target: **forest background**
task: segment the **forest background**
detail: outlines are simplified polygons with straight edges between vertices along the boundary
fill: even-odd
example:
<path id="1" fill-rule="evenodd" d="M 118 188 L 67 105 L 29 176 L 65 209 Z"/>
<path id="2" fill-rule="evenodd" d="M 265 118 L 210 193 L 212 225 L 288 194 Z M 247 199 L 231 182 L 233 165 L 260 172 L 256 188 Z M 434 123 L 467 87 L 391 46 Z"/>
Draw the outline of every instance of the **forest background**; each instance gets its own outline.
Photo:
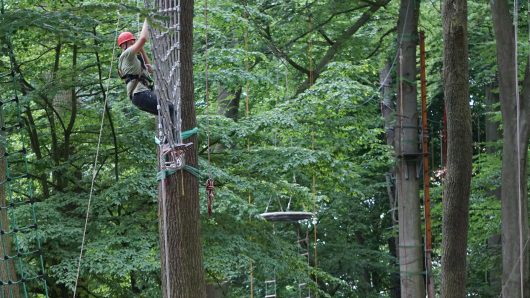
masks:
<path id="1" fill-rule="evenodd" d="M 397 162 L 393 148 L 387 144 L 381 91 L 388 86 L 395 102 L 399 41 L 415 36 L 398 36 L 399 1 L 252 1 L 218 0 L 208 3 L 209 96 L 206 100 L 204 2 L 195 1 L 193 61 L 202 186 L 207 176 L 207 129 L 212 135 L 211 174 L 217 183 L 213 217 L 208 216 L 204 188 L 200 198 L 204 264 L 208 284 L 221 290 L 224 297 L 248 297 L 250 293 L 249 260 L 253 260 L 253 295 L 264 296 L 265 283 L 275 273 L 279 298 L 298 295 L 297 284 L 304 280 L 323 297 L 399 297 L 399 276 L 394 239 L 398 234 L 396 203 L 388 188 L 394 181 L 388 169 Z M 79 288 L 79 297 L 161 297 L 161 287 L 157 205 L 155 123 L 153 117 L 134 108 L 124 92 L 125 88 L 116 73 L 113 49 L 119 10 L 118 32 L 129 30 L 136 34 L 142 17 L 153 16 L 137 1 L 22 1 L 6 1 L 0 24 L 1 49 L 0 74 L 10 74 L 9 49 L 14 53 L 16 72 L 30 169 L 49 293 L 51 297 L 70 297 L 74 284 L 104 100 L 107 95 L 108 103 Z M 501 138 L 496 51 L 491 9 L 487 1 L 469 1 L 469 75 L 474 151 L 468 245 L 467 292 L 470 297 L 497 297 L 501 291 L 500 209 Z M 441 252 L 442 200 L 442 158 L 444 97 L 442 75 L 443 50 L 441 1 L 412 1 L 419 13 L 418 29 L 426 32 L 428 100 L 434 281 L 439 281 Z M 284 210 L 290 201 L 290 210 L 317 212 L 315 223 L 272 224 L 261 219 L 260 212 Z M 313 232 L 317 223 L 318 267 L 311 247 L 310 272 L 296 249 L 298 233 Z M 1 101 L 14 97 L 13 84 L 3 77 L 0 87 Z M 6 149 L 23 145 L 20 135 L 5 133 Z M 13 122 L 16 112 L 7 104 L 3 110 L 4 123 Z M 29 206 L 15 208 L 17 217 L 27 219 Z M 42 293 L 42 286 L 30 283 L 29 293 Z M 521 13 L 520 27 L 527 29 L 527 14 Z M 522 42 L 519 55 L 525 58 L 529 45 Z M 315 71 L 314 85 L 309 89 L 309 69 Z M 29 246 L 33 238 L 22 238 L 22 246 Z M 528 33 L 521 29 L 520 40 L 527 40 Z M 527 3 L 521 3 L 520 12 L 528 11 Z M 317 179 L 313 193 L 313 174 Z M 5 41 L 9 34 L 12 47 Z M 106 79 L 112 67 L 111 80 Z"/>

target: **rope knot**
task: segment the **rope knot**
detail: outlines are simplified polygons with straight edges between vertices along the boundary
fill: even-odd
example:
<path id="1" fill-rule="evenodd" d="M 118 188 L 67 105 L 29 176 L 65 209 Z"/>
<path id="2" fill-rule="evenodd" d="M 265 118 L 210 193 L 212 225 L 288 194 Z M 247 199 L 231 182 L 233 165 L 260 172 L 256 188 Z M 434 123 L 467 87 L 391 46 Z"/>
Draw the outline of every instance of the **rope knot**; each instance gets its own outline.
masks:
<path id="1" fill-rule="evenodd" d="M 214 200 L 214 181 L 212 178 L 208 178 L 206 182 L 207 197 L 208 211 L 209 216 L 212 216 L 212 204 Z"/>

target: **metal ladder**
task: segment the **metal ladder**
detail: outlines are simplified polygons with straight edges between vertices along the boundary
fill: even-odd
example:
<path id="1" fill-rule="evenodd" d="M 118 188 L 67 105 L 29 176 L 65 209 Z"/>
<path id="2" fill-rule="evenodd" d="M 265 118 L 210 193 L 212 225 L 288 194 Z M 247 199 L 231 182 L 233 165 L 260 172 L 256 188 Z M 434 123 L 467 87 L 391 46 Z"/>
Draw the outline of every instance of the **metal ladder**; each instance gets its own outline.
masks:
<path id="1" fill-rule="evenodd" d="M 276 272 L 274 275 L 274 279 L 268 280 L 265 281 L 265 298 L 276 298 Z"/>

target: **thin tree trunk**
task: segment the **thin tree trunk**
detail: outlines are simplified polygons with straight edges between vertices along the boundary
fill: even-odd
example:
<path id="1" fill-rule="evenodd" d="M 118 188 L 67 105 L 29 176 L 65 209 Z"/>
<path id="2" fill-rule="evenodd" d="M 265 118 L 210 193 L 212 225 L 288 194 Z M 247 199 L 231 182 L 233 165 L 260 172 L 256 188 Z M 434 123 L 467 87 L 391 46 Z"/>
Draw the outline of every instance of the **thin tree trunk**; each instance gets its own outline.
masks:
<path id="1" fill-rule="evenodd" d="M 206 293 L 201 242 L 201 233 L 199 200 L 198 179 L 186 170 L 179 170 L 174 174 L 167 176 L 164 194 L 162 191 L 161 182 L 159 182 L 159 218 L 163 297 L 171 297 L 202 298 L 206 297 Z M 175 40 L 178 34 L 167 34 L 159 39 L 153 38 L 157 34 L 156 30 L 150 30 L 151 36 L 157 88 L 160 99 L 175 101 L 171 96 L 173 88 L 178 80 L 168 81 L 170 77 L 171 63 L 180 60 L 180 67 L 182 131 L 193 129 L 196 125 L 192 56 L 193 42 L 193 18 L 194 0 L 180 0 L 180 41 Z M 178 18 L 177 8 L 179 0 L 154 0 L 154 6 L 158 9 L 170 9 L 163 14 L 170 17 L 170 26 L 176 25 Z M 197 136 L 193 135 L 185 142 L 193 142 L 192 148 L 187 151 L 185 164 L 198 169 Z M 162 65 L 161 57 L 168 55 L 170 65 Z M 180 42 L 180 57 L 176 51 L 170 48 Z M 164 236 L 167 232 L 168 241 L 167 253 L 165 250 Z M 164 196 L 166 207 L 165 214 L 162 207 Z M 164 228 L 164 217 L 166 217 L 167 231 Z M 169 289 L 166 283 L 166 276 L 169 276 Z M 164 257 L 168 254 L 168 264 Z"/>
<path id="2" fill-rule="evenodd" d="M 501 193 L 502 249 L 503 269 L 503 298 L 529 297 L 529 286 L 528 247 L 522 253 L 524 258 L 520 259 L 520 243 L 526 243 L 528 237 L 527 154 L 529 130 L 528 122 L 530 110 L 528 106 L 530 102 L 530 78 L 527 64 L 523 82 L 522 97 L 516 98 L 517 79 L 515 75 L 515 48 L 513 20 L 510 14 L 508 0 L 491 0 L 492 14 L 497 47 L 497 60 L 499 72 L 499 83 L 501 110 L 503 121 L 503 143 Z M 516 106 L 519 101 L 520 118 L 518 123 Z M 524 293 L 520 293 L 522 285 Z M 519 135 L 516 134 L 519 127 Z"/>
<path id="3" fill-rule="evenodd" d="M 466 257 L 469 214 L 469 201 L 472 165 L 472 134 L 471 113 L 469 105 L 469 84 L 468 61 L 467 32 L 467 0 L 444 0 L 442 10 L 444 46 L 444 89 L 446 103 L 447 125 L 447 170 L 444 194 L 442 233 L 442 256 L 441 297 L 458 297 L 462 298 L 466 296 L 466 280 L 467 276 Z"/>
<path id="4" fill-rule="evenodd" d="M 416 58 L 416 50 L 419 37 L 417 29 L 418 25 L 420 2 L 415 0 L 401 0 L 398 24 L 398 64 L 397 80 L 398 84 L 397 97 L 397 125 L 395 129 L 395 146 L 396 154 L 400 159 L 397 164 L 396 177 L 396 193 L 398 202 L 399 228 L 399 258 L 401 277 L 401 297 L 425 297 L 423 257 L 419 192 L 419 173 L 417 167 L 420 155 L 418 144 L 418 118 L 416 77 L 417 73 Z"/>
<path id="5" fill-rule="evenodd" d="M 7 282 L 8 280 L 17 281 L 17 272 L 14 263 L 15 259 L 8 259 L 10 260 L 5 260 L 0 263 L 0 280 Z M 2 241 L 0 247 L 0 255 L 2 259 L 6 255 L 11 256 L 13 255 L 11 247 L 11 235 L 1 235 Z M 20 297 L 19 292 L 18 285 L 11 285 L 9 286 L 5 285 L 0 288 L 1 297 L 11 297 L 16 298 Z M 8 231 L 12 229 L 8 223 L 8 213 L 7 209 L 2 209 L 0 212 L 0 218 L 3 231 Z M 6 184 L 0 184 L 0 206 L 7 206 L 7 201 Z M 6 157 L 0 158 L 0 181 L 6 181 Z M 0 156 L 4 156 L 5 148 L 0 145 Z M 0 119 L 0 125 L 4 126 L 3 112 Z M 5 139 L 5 133 L 1 131 L 0 137 Z"/>

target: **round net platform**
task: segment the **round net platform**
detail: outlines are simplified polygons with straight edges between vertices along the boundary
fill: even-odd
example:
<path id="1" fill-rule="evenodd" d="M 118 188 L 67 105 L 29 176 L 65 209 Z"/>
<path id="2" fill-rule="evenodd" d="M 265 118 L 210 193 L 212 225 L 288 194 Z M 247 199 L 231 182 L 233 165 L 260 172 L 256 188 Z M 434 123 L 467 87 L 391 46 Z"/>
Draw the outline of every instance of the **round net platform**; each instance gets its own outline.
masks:
<path id="1" fill-rule="evenodd" d="M 301 212 L 287 211 L 285 212 L 268 212 L 260 214 L 265 220 L 273 222 L 291 222 L 309 219 L 313 217 L 313 213 L 309 212 Z"/>

